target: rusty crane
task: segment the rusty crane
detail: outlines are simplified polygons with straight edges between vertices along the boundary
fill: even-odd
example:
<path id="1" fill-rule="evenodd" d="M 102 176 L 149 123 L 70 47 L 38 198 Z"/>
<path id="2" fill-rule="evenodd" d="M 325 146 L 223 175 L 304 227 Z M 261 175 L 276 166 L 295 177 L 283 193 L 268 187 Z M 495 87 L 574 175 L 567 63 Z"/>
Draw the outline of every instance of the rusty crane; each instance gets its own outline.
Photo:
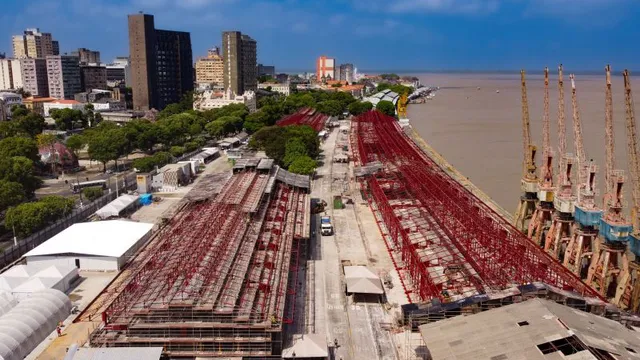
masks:
<path id="1" fill-rule="evenodd" d="M 572 235 L 565 252 L 563 264 L 575 274 L 585 280 L 598 233 L 598 227 L 602 214 L 602 210 L 598 208 L 595 201 L 596 191 L 596 181 L 597 167 L 593 161 L 587 162 L 583 141 L 582 126 L 581 122 L 574 74 L 570 74 L 572 93 L 571 97 L 573 118 L 574 145 L 576 156 L 578 174 L 577 201 L 574 208 L 574 223 L 572 231 Z"/>
<path id="2" fill-rule="evenodd" d="M 573 216 L 575 200 L 576 198 L 573 193 L 571 175 L 574 159 L 572 154 L 566 153 L 566 132 L 565 115 L 564 92 L 563 69 L 562 65 L 558 66 L 558 88 L 559 92 L 558 115 L 557 121 L 558 129 L 558 138 L 560 161 L 560 170 L 558 176 L 558 190 L 553 203 L 555 211 L 553 215 L 553 219 L 545 240 L 545 250 L 560 261 L 564 260 L 565 252 L 572 235 Z"/>
<path id="3" fill-rule="evenodd" d="M 553 152 L 550 142 L 549 92 L 549 83 L 548 68 L 544 69 L 544 101 L 543 124 L 543 162 L 538 190 L 538 202 L 528 228 L 528 236 L 537 244 L 544 247 L 544 234 L 549 228 L 552 217 L 555 187 L 553 180 Z"/>
<path id="4" fill-rule="evenodd" d="M 630 249 L 635 258 L 634 261 L 626 261 L 622 264 L 622 268 L 614 300 L 614 304 L 637 313 L 640 309 L 640 209 L 640 157 L 638 153 L 638 147 L 635 114 L 630 79 L 630 75 L 628 70 L 624 70 L 623 74 L 625 95 L 626 123 L 626 127 L 628 147 L 628 156 L 629 168 L 632 190 L 631 190 L 633 205 L 631 208 L 631 219 L 633 227 L 633 231 L 629 239 Z"/>
<path id="5" fill-rule="evenodd" d="M 614 298 L 619 282 L 618 276 L 627 260 L 626 250 L 632 226 L 626 219 L 624 215 L 623 196 L 623 187 L 625 180 L 624 171 L 615 169 L 614 142 L 613 111 L 611 81 L 611 70 L 608 64 L 605 69 L 606 74 L 605 103 L 605 148 L 606 152 L 605 179 L 606 192 L 604 198 L 604 207 L 606 211 L 600 221 L 599 228 L 599 236 L 589 269 L 586 282 L 599 292 L 603 297 Z"/>
<path id="6" fill-rule="evenodd" d="M 523 175 L 521 181 L 521 187 L 522 193 L 514 218 L 514 224 L 517 229 L 523 232 L 527 231 L 537 204 L 538 179 L 536 171 L 535 158 L 537 148 L 531 141 L 529 111 L 526 84 L 526 75 L 524 70 L 521 70 L 522 125 L 523 133 Z"/>

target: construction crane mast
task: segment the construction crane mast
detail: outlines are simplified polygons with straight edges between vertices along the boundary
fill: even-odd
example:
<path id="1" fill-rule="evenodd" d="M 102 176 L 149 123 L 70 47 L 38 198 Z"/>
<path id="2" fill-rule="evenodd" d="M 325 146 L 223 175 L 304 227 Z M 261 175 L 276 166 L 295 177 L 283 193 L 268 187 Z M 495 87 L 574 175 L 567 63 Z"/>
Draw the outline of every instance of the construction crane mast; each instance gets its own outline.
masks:
<path id="1" fill-rule="evenodd" d="M 571 174 L 574 161 L 573 155 L 566 152 L 566 133 L 565 114 L 564 93 L 563 70 L 561 63 L 558 68 L 558 83 L 559 97 L 557 122 L 558 128 L 558 138 L 560 161 L 559 160 L 558 189 L 556 196 L 554 198 L 554 210 L 553 219 L 545 240 L 545 250 L 558 260 L 563 261 L 567 247 L 571 239 L 573 221 L 573 215 L 576 197 L 573 195 Z M 545 112 L 549 102 L 545 100 Z"/>
<path id="2" fill-rule="evenodd" d="M 599 231 L 599 241 L 595 243 L 597 248 L 592 259 L 587 278 L 587 283 L 597 290 L 604 297 L 612 298 L 616 296 L 619 281 L 618 276 L 627 260 L 626 249 L 632 227 L 625 218 L 624 213 L 623 200 L 624 170 L 615 170 L 613 112 L 611 82 L 611 70 L 609 65 L 605 66 L 606 76 L 605 103 L 605 134 L 606 156 L 605 174 L 606 190 L 604 198 L 604 204 L 606 211 L 600 222 Z"/>
<path id="3" fill-rule="evenodd" d="M 543 124 L 543 163 L 538 191 L 538 203 L 534 212 L 528 228 L 528 236 L 537 244 L 543 247 L 545 246 L 545 239 L 542 234 L 549 228 L 552 217 L 554 197 L 553 166 L 553 152 L 550 142 L 549 94 L 549 83 L 548 68 L 544 68 L 544 101 Z"/>
<path id="4" fill-rule="evenodd" d="M 632 188 L 631 192 L 632 196 L 633 205 L 631 209 L 631 219 L 633 227 L 633 232 L 629 238 L 630 248 L 635 257 L 635 261 L 626 261 L 623 265 L 618 287 L 614 301 L 620 307 L 636 312 L 640 311 L 640 217 L 640 157 L 638 153 L 638 147 L 635 114 L 629 71 L 625 69 L 623 73 L 625 96 L 626 124 L 628 151 L 628 163 Z"/>
<path id="5" fill-rule="evenodd" d="M 576 89 L 575 76 L 570 74 L 572 93 L 571 97 L 573 120 L 574 148 L 575 148 L 578 174 L 577 201 L 574 208 L 574 221 L 571 238 L 565 252 L 563 264 L 582 279 L 586 279 L 598 233 L 597 227 L 602 216 L 602 210 L 597 207 L 595 202 L 596 190 L 596 181 L 597 167 L 593 161 L 587 161 L 583 143 L 582 127 Z"/>
<path id="6" fill-rule="evenodd" d="M 535 158 L 537 148 L 532 144 L 531 139 L 530 124 L 525 71 L 521 69 L 521 93 L 522 103 L 523 155 L 523 175 L 521 181 L 521 186 L 522 194 L 514 218 L 514 226 L 522 232 L 526 232 L 528 228 L 537 204 L 538 179 L 536 171 Z"/>

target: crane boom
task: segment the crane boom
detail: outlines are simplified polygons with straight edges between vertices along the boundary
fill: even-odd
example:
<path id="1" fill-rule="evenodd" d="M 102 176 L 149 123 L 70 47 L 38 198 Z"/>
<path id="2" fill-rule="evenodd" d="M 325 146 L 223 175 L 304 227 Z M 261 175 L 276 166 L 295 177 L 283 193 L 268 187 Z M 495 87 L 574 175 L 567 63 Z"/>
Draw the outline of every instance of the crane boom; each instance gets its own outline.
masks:
<path id="1" fill-rule="evenodd" d="M 605 66 L 606 76 L 605 103 L 605 152 L 606 156 L 605 173 L 605 179 L 606 193 L 614 192 L 614 185 L 613 172 L 615 167 L 614 146 L 613 121 L 612 88 L 611 90 L 611 69 L 609 65 Z"/>
<path id="2" fill-rule="evenodd" d="M 629 170 L 631 174 L 633 206 L 632 209 L 632 220 L 634 230 L 638 231 L 640 224 L 640 220 L 638 217 L 640 213 L 640 168 L 638 152 L 637 135 L 635 119 L 635 114 L 630 79 L 629 71 L 625 69 L 623 73 L 625 92 L 626 124 L 627 130 L 628 150 Z"/>
<path id="3" fill-rule="evenodd" d="M 550 128 L 549 91 L 549 69 L 545 66 L 544 73 L 544 100 L 543 123 L 543 151 L 546 152 L 551 148 L 550 139 Z"/>
<path id="4" fill-rule="evenodd" d="M 566 130 L 565 111 L 564 88 L 563 70 L 563 66 L 561 63 L 558 68 L 558 92 L 559 90 L 558 99 L 558 134 L 559 140 L 558 145 L 559 155 L 561 158 L 565 156 L 567 147 L 566 140 Z"/>
<path id="5" fill-rule="evenodd" d="M 521 86 L 522 108 L 522 117 L 523 139 L 523 175 L 527 176 L 529 169 L 529 165 L 531 161 L 530 156 L 531 139 L 530 124 L 528 101 L 526 85 L 525 72 L 524 70 L 521 70 Z"/>
<path id="6" fill-rule="evenodd" d="M 578 201 L 582 198 L 581 194 L 583 189 L 587 186 L 587 169 L 586 156 L 583 144 L 583 137 L 580 116 L 580 114 L 577 97 L 577 92 L 575 82 L 575 75 L 570 74 L 571 85 L 572 89 L 572 99 L 573 121 L 574 143 L 576 154 L 579 179 L 578 186 Z"/>

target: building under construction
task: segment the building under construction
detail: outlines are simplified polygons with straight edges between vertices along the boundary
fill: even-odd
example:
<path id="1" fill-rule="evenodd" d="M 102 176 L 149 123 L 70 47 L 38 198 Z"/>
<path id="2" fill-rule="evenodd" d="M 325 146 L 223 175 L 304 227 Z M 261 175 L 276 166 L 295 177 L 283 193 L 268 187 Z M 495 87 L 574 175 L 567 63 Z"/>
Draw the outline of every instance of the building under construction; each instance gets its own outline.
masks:
<path id="1" fill-rule="evenodd" d="M 283 325 L 292 322 L 295 310 L 294 298 L 300 250 L 309 237 L 310 200 L 308 196 L 310 181 L 308 176 L 296 175 L 274 166 L 271 159 L 244 159 L 235 164 L 232 175 L 225 181 L 218 175 L 202 181 L 190 193 L 186 201 L 165 227 L 161 229 L 147 245 L 77 321 L 101 317 L 103 324 L 91 335 L 90 344 L 97 347 L 161 346 L 170 358 L 216 357 L 265 357 L 281 354 Z"/>

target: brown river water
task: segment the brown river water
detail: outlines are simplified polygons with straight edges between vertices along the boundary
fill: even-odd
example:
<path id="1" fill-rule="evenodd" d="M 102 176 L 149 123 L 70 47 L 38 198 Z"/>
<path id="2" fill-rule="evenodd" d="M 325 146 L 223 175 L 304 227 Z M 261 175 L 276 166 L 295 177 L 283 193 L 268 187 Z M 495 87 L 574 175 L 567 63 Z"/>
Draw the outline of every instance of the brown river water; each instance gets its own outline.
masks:
<path id="1" fill-rule="evenodd" d="M 512 75 L 502 74 L 417 74 L 423 85 L 441 87 L 435 97 L 424 104 L 409 104 L 408 115 L 412 125 L 425 140 L 463 174 L 509 212 L 514 212 L 520 195 L 520 180 L 522 173 L 522 137 L 520 75 L 516 73 Z M 605 78 L 603 69 L 603 75 L 576 75 L 577 94 L 587 159 L 593 159 L 599 167 L 597 185 L 602 196 L 604 179 L 605 135 Z M 625 129 L 625 113 L 623 80 L 621 76 L 614 76 L 612 80 L 614 116 L 615 152 L 616 169 L 627 170 L 627 141 Z M 542 137 L 543 95 L 544 84 L 542 75 L 527 75 L 527 85 L 532 137 L 535 144 L 541 149 Z M 555 161 L 559 158 L 557 149 L 558 135 L 558 90 L 556 74 L 552 74 L 550 82 L 550 101 L 551 141 L 556 153 Z M 567 151 L 575 154 L 573 138 L 573 123 L 569 71 L 565 70 L 564 83 L 567 136 Z M 634 98 L 638 101 L 640 90 L 640 79 L 632 75 L 631 82 L 636 91 Z M 629 191 L 631 184 L 627 177 L 625 198 L 628 205 L 632 202 Z M 538 150 L 537 165 L 541 165 L 542 152 Z M 573 170 L 573 182 L 577 183 L 577 173 Z"/>

